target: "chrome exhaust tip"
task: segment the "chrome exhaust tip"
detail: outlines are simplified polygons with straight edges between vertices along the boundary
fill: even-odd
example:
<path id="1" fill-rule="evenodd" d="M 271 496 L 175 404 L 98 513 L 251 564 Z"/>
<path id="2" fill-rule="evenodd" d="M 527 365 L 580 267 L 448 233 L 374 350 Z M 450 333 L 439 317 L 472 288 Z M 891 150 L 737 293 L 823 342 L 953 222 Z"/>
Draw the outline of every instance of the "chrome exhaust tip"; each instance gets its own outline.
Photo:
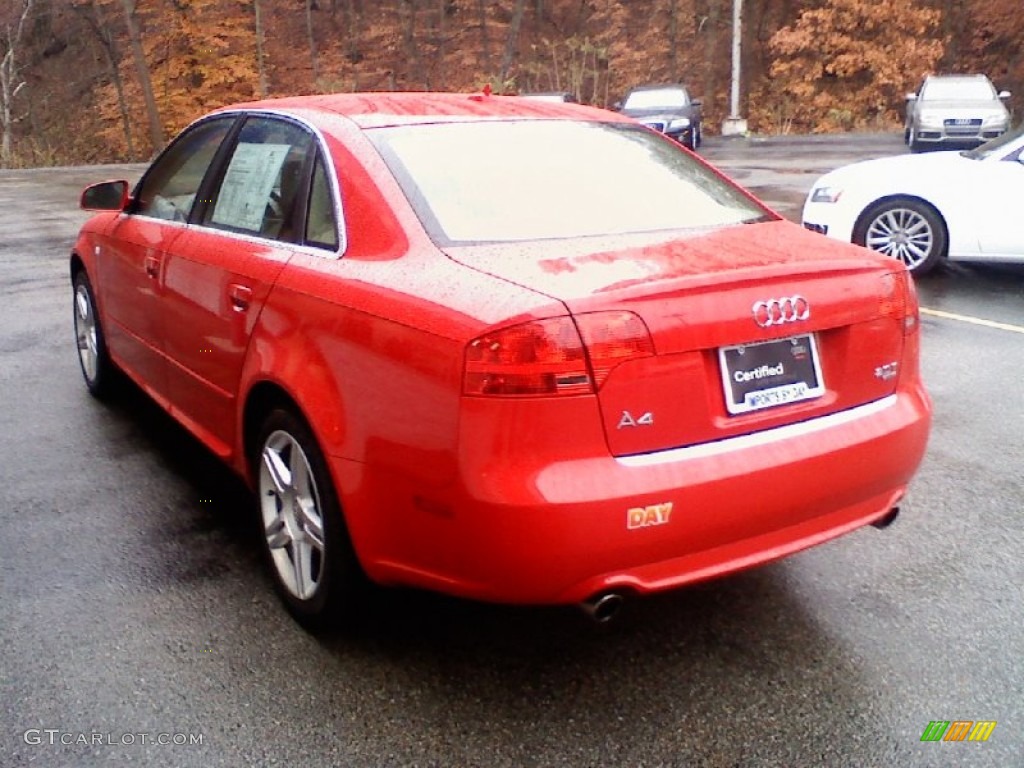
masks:
<path id="1" fill-rule="evenodd" d="M 878 529 L 885 529 L 895 521 L 900 512 L 900 507 L 894 507 L 882 517 L 871 523 L 872 526 Z"/>
<path id="2" fill-rule="evenodd" d="M 581 607 L 584 613 L 590 617 L 594 622 L 600 625 L 606 625 L 615 619 L 625 602 L 625 598 L 619 593 L 611 592 L 598 595 L 582 603 Z"/>

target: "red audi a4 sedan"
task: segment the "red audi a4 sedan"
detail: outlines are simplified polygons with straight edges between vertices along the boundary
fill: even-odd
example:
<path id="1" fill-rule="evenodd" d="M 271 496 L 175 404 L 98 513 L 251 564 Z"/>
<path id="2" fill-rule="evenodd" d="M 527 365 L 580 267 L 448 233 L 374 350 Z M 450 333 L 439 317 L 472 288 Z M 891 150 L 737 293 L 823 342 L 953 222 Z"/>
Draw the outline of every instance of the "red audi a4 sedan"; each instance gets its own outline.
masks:
<path id="1" fill-rule="evenodd" d="M 609 617 L 624 596 L 668 589 L 776 559 L 864 526 L 890 522 L 925 451 L 932 407 L 919 375 L 919 317 L 914 287 L 902 264 L 859 247 L 824 239 L 782 219 L 692 153 L 624 116 L 578 105 L 481 95 L 366 93 L 267 100 L 220 109 L 193 123 L 159 156 L 132 190 L 124 180 L 95 184 L 83 191 L 82 207 L 99 212 L 83 227 L 70 259 L 78 353 L 88 390 L 103 397 L 124 373 L 252 485 L 271 572 L 286 605 L 301 622 L 315 628 L 343 616 L 363 578 L 496 602 L 587 605 L 599 620 Z"/>

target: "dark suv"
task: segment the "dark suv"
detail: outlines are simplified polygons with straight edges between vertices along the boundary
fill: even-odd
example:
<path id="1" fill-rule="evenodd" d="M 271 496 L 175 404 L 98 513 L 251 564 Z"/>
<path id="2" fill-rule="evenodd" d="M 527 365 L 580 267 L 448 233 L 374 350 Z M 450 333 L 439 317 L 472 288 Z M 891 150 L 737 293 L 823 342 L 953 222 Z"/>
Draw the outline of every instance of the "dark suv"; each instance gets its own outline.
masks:
<path id="1" fill-rule="evenodd" d="M 686 86 L 679 84 L 641 86 L 630 90 L 623 101 L 615 105 L 617 110 L 678 141 L 691 149 L 696 149 L 701 143 L 702 100 L 691 98 Z"/>

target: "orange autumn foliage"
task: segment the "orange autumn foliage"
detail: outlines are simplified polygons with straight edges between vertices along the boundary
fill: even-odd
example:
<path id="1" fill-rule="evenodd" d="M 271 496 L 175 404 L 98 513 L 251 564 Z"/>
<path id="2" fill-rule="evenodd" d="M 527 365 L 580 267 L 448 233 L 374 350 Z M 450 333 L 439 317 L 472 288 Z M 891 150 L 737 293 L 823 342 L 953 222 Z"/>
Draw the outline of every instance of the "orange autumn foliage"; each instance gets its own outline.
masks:
<path id="1" fill-rule="evenodd" d="M 477 90 L 487 82 L 498 92 L 565 89 L 586 103 L 609 107 L 635 84 L 682 80 L 704 103 L 706 133 L 712 133 L 729 111 L 732 0 L 269 0 L 259 0 L 263 45 L 256 46 L 256 0 L 39 0 L 19 59 L 27 84 L 16 99 L 15 159 L 23 164 L 148 158 L 158 135 L 169 136 L 207 109 L 259 96 L 261 68 L 269 96 L 348 90 Z M 746 0 L 744 7 L 743 63 L 740 110 L 754 133 L 900 130 L 905 96 L 928 71 L 986 71 L 998 87 L 1012 90 L 1011 109 L 1024 101 L 1024 28 L 1019 22 L 1020 0 L 910 0 L 896 5 L 860 0 Z M 139 78 L 148 67 L 160 131 L 152 132 Z M 127 33 L 126 8 L 131 8 L 145 64 L 140 68 Z"/>
<path id="2" fill-rule="evenodd" d="M 822 6 L 803 11 L 793 23 L 777 31 L 769 42 L 775 57 L 761 90 L 763 106 L 756 117 L 801 133 L 888 128 L 900 120 L 903 95 L 933 69 L 943 54 L 944 42 L 938 35 L 941 13 L 907 0 L 899 6 L 899 25 L 893 23 L 893 7 L 870 0 L 826 0 Z"/>

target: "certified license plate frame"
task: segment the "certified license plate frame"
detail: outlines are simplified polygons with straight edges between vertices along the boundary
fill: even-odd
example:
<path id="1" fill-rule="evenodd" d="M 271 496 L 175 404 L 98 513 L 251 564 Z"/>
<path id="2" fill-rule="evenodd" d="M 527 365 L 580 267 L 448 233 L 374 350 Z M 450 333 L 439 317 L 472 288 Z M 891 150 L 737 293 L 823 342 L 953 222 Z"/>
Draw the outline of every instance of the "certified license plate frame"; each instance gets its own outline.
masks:
<path id="1" fill-rule="evenodd" d="M 816 335 L 812 332 L 773 340 L 718 348 L 719 363 L 727 412 L 731 415 L 738 415 L 820 397 L 826 390 L 821 368 Z"/>

